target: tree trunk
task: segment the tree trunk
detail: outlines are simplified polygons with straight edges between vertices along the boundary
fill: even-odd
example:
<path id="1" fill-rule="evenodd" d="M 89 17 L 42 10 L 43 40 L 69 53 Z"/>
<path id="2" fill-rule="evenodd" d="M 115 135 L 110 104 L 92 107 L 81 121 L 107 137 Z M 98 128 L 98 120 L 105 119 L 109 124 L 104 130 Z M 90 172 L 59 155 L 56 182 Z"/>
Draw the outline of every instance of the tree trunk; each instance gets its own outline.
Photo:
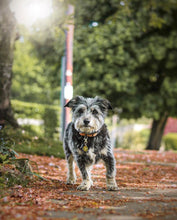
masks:
<path id="1" fill-rule="evenodd" d="M 2 124 L 6 122 L 9 122 L 12 126 L 17 127 L 19 126 L 14 118 L 13 113 L 11 108 L 10 99 L 11 83 L 12 75 L 13 53 L 15 38 L 15 24 L 16 24 L 14 16 L 9 7 L 10 1 L 8 0 L 1 0 L 0 3 L 0 123 Z"/>
<path id="2" fill-rule="evenodd" d="M 159 120 L 155 120 L 154 118 L 152 125 L 151 132 L 149 139 L 148 144 L 146 148 L 148 150 L 159 150 L 161 145 L 162 138 L 164 130 L 168 117 L 169 116 L 165 113 Z"/>

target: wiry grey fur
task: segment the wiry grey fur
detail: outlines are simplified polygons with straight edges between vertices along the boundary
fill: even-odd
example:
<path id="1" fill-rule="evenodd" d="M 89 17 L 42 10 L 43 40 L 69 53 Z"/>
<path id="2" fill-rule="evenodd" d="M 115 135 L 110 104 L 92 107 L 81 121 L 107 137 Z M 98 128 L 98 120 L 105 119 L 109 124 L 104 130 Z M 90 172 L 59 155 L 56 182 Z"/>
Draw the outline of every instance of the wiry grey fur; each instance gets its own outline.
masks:
<path id="1" fill-rule="evenodd" d="M 64 148 L 67 161 L 68 165 L 68 173 L 67 184 L 74 184 L 76 181 L 76 177 L 74 169 L 74 160 L 75 160 L 80 170 L 83 179 L 82 183 L 78 187 L 79 190 L 89 190 L 89 189 L 93 183 L 91 179 L 90 171 L 93 164 L 94 164 L 101 160 L 105 163 L 106 168 L 106 172 L 107 186 L 108 190 L 117 190 L 118 188 L 115 179 L 115 161 L 112 150 L 111 146 L 110 139 L 104 120 L 107 114 L 108 109 L 111 109 L 111 106 L 108 100 L 102 99 L 98 97 L 92 98 L 85 98 L 81 96 L 77 96 L 70 100 L 64 107 L 71 107 L 73 115 L 72 121 L 68 126 L 65 132 L 64 143 Z M 83 149 L 84 143 L 84 138 L 87 138 L 87 143 L 88 151 L 85 152 Z M 89 135 L 94 133 L 98 134 L 94 137 L 86 137 Z M 87 136 L 82 136 L 81 137 L 80 133 L 84 133 Z"/>

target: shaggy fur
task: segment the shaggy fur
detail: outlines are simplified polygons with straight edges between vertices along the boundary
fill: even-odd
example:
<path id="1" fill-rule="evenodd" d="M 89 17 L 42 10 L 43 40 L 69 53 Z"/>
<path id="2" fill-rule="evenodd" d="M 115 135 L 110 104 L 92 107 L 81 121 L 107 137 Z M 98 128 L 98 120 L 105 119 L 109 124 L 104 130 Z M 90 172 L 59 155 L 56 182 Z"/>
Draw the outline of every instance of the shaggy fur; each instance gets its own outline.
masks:
<path id="1" fill-rule="evenodd" d="M 106 174 L 107 186 L 108 190 L 117 190 L 118 188 L 115 179 L 115 160 L 113 155 L 111 146 L 110 139 L 104 120 L 107 114 L 108 109 L 112 109 L 108 100 L 102 99 L 98 97 L 92 98 L 85 98 L 81 96 L 77 96 L 69 101 L 64 107 L 71 107 L 73 115 L 72 122 L 68 126 L 65 132 L 64 143 L 64 148 L 67 161 L 68 165 L 68 173 L 67 184 L 74 184 L 76 181 L 76 177 L 74 167 L 74 160 L 75 160 L 80 170 L 83 180 L 81 184 L 77 189 L 82 190 L 89 190 L 89 189 L 93 183 L 91 179 L 90 172 L 93 164 L 97 163 L 100 159 L 103 161 L 106 167 Z"/>

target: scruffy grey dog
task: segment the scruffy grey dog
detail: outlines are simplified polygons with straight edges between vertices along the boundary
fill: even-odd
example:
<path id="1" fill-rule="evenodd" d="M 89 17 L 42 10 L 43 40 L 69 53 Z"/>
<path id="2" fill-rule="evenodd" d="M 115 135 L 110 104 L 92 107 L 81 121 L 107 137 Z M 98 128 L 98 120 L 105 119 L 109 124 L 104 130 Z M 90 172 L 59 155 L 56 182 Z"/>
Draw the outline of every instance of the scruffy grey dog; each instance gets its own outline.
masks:
<path id="1" fill-rule="evenodd" d="M 82 176 L 83 182 L 76 188 L 83 191 L 89 189 L 93 183 L 91 179 L 90 171 L 92 167 L 92 165 L 96 163 L 100 160 L 104 162 L 106 167 L 106 171 L 107 189 L 113 191 L 118 189 L 115 179 L 115 160 L 113 155 L 111 146 L 110 139 L 104 120 L 107 114 L 108 109 L 112 109 L 109 101 L 98 97 L 92 98 L 85 98 L 81 96 L 77 96 L 70 100 L 64 107 L 71 107 L 73 113 L 72 122 L 68 126 L 65 132 L 64 143 L 64 148 L 67 161 L 68 165 L 68 173 L 67 184 L 74 184 L 76 181 L 76 177 L 74 167 L 74 160 L 75 160 L 80 170 Z"/>

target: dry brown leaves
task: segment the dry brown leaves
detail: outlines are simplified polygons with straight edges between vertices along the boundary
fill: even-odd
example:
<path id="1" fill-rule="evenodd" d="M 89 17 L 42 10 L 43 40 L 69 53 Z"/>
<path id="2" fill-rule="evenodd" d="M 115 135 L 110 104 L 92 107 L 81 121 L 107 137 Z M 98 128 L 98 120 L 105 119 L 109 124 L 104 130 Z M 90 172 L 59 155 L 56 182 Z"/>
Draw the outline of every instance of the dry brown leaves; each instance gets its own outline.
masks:
<path id="1" fill-rule="evenodd" d="M 105 211 L 105 212 L 114 213 L 114 209 L 109 209 L 109 207 L 113 207 L 118 205 L 122 205 L 129 200 L 123 197 L 118 200 L 109 199 L 105 200 L 84 197 L 78 196 L 76 188 L 81 181 L 80 174 L 78 168 L 75 169 L 78 177 L 77 181 L 77 185 L 69 186 L 65 184 L 67 173 L 66 161 L 64 160 L 52 157 L 45 157 L 21 154 L 20 157 L 26 158 L 37 163 L 40 175 L 46 178 L 48 181 L 40 180 L 36 178 L 32 179 L 28 186 L 24 187 L 17 185 L 7 190 L 0 199 L 0 219 L 43 219 L 43 216 L 47 215 L 47 211 L 64 210 L 78 213 L 82 213 L 84 208 L 98 208 Z M 131 151 L 115 150 L 117 173 L 116 179 L 120 188 L 128 187 L 147 188 L 150 190 L 156 188 L 164 189 L 170 187 L 177 188 L 176 181 L 177 183 L 177 168 L 175 164 L 177 161 L 177 154 L 170 152 L 165 152 L 145 151 L 137 153 Z M 105 181 L 105 167 L 100 163 L 95 165 L 92 173 L 92 177 L 95 184 L 93 190 L 101 191 L 101 193 L 107 193 Z M 153 213 L 145 213 L 145 217 L 153 216 Z M 158 199 L 163 201 L 163 197 Z M 35 169 L 36 165 L 32 168 Z M 73 192 L 70 195 L 69 192 Z M 121 192 L 115 192 L 119 194 Z"/>

